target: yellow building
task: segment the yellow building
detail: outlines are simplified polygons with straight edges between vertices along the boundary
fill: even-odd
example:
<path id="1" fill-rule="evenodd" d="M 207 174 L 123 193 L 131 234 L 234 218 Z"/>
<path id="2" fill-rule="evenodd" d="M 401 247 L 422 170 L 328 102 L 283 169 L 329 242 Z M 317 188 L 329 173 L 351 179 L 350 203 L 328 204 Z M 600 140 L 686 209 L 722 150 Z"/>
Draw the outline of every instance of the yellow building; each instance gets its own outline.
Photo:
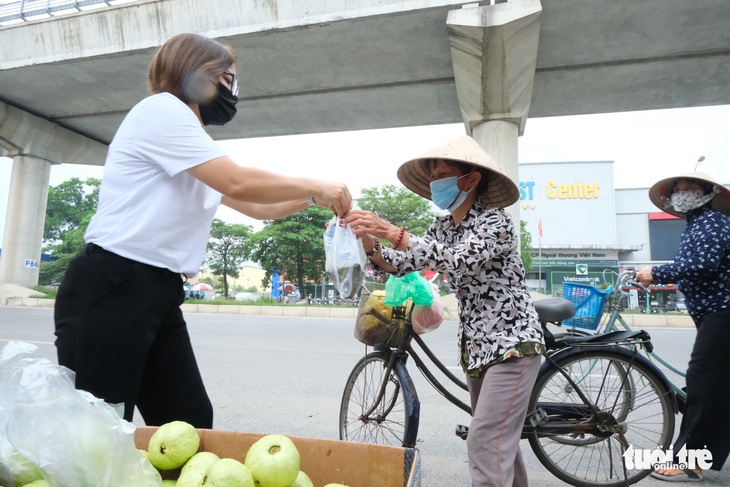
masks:
<path id="1" fill-rule="evenodd" d="M 266 272 L 260 267 L 253 263 L 247 263 L 240 268 L 238 276 L 228 276 L 229 293 L 235 289 L 240 290 L 248 289 L 252 287 L 256 288 L 257 292 L 271 292 L 271 284 L 265 287 L 262 284 Z M 210 270 L 204 269 L 194 278 L 189 281 L 190 284 L 194 284 L 205 278 L 210 278 L 213 282 L 217 292 L 221 291 L 218 287 L 219 276 L 214 276 Z"/>

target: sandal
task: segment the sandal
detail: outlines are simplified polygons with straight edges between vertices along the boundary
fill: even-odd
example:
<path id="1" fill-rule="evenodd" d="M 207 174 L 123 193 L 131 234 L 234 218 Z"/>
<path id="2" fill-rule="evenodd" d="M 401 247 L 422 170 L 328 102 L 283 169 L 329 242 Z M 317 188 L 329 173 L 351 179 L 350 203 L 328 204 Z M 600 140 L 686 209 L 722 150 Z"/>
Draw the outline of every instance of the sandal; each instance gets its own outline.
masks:
<path id="1" fill-rule="evenodd" d="M 665 475 L 659 473 L 655 471 L 651 472 L 651 476 L 654 478 L 670 482 L 699 482 L 703 480 L 703 477 L 701 473 L 697 473 L 690 469 L 683 469 L 683 474 L 673 476 Z"/>

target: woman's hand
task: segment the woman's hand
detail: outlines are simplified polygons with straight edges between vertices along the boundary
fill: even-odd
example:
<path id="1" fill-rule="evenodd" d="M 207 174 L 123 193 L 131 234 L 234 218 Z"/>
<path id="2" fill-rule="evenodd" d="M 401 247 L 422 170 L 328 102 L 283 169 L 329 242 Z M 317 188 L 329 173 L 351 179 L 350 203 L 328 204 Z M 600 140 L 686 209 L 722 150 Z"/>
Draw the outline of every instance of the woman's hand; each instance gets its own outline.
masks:
<path id="1" fill-rule="evenodd" d="M 319 192 L 314 199 L 316 205 L 319 206 L 332 209 L 338 215 L 343 216 L 348 214 L 352 207 L 352 198 L 347 186 L 341 183 L 322 181 L 322 185 Z"/>
<path id="2" fill-rule="evenodd" d="M 651 265 L 648 267 L 640 268 L 637 272 L 635 278 L 642 286 L 647 287 L 653 282 L 652 269 Z"/>
<path id="3" fill-rule="evenodd" d="M 369 236 L 388 240 L 392 242 L 397 238 L 400 229 L 369 211 L 359 210 L 352 210 L 347 215 L 345 219 L 345 223 L 350 225 L 356 236 L 363 239 Z M 395 233 L 395 238 L 392 238 L 393 233 Z"/>

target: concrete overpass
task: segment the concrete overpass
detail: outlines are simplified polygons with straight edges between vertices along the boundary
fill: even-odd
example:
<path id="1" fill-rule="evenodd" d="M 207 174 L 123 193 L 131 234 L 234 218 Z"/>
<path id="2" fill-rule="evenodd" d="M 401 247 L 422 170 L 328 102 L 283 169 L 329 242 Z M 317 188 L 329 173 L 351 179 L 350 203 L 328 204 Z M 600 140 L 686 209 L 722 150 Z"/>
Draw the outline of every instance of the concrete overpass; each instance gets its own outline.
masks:
<path id="1" fill-rule="evenodd" d="M 0 51 L 0 144 L 4 155 L 14 158 L 13 176 L 0 270 L 0 281 L 30 285 L 37 282 L 37 269 L 21 267 L 20 262 L 39 254 L 50 163 L 103 164 L 106 147 L 125 114 L 145 93 L 145 73 L 151 55 L 164 40 L 179 32 L 199 32 L 232 45 L 238 51 L 241 87 L 239 116 L 227 127 L 210 129 L 214 138 L 225 139 L 461 122 L 483 147 L 497 156 L 513 177 L 517 177 L 517 137 L 524 129 L 526 118 L 726 104 L 730 103 L 730 3 L 725 0 L 549 0 L 514 0 L 494 5 L 447 0 L 339 0 L 247 2 L 206 2 L 198 0 L 152 0 L 0 28 L 0 45 L 12 47 Z"/>

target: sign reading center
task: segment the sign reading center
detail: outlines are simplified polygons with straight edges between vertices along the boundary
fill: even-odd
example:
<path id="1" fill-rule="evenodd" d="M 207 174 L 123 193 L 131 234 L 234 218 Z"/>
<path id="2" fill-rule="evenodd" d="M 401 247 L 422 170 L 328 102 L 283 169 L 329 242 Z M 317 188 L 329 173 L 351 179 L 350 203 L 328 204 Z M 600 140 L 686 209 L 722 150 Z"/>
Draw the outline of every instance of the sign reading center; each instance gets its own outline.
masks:
<path id="1" fill-rule="evenodd" d="M 555 181 L 551 180 L 546 183 L 546 196 L 550 199 L 597 199 L 599 195 L 600 184 L 596 183 L 583 183 L 581 180 L 576 183 L 566 184 L 559 184 Z"/>

